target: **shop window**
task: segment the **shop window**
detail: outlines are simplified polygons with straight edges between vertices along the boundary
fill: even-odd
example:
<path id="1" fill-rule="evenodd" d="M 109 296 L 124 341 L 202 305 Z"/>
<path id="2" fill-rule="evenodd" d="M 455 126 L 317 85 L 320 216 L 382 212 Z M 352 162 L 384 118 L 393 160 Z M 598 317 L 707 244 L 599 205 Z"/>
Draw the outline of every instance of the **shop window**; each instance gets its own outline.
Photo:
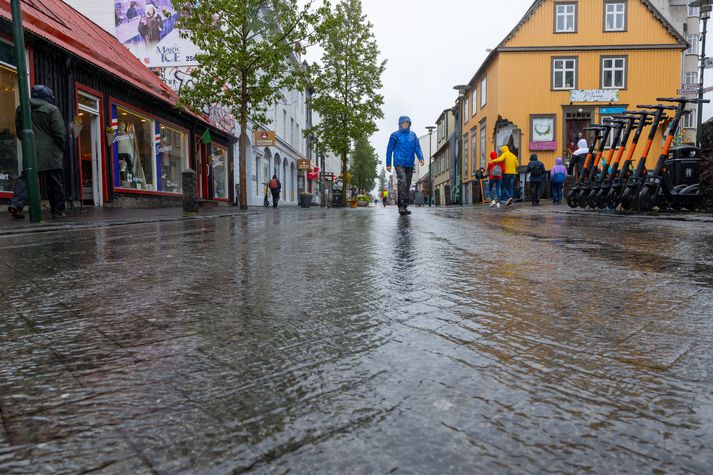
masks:
<path id="1" fill-rule="evenodd" d="M 156 180 L 156 166 L 154 140 L 155 128 L 154 121 L 146 117 L 115 105 L 118 128 L 114 140 L 115 162 L 118 166 L 118 187 L 139 190 L 157 191 Z"/>
<path id="2" fill-rule="evenodd" d="M 604 3 L 605 11 L 605 31 L 609 32 L 626 31 L 626 2 L 618 1 L 617 2 L 609 1 Z"/>
<path id="3" fill-rule="evenodd" d="M 0 192 L 12 192 L 16 180 L 21 172 L 21 152 L 20 143 L 16 135 L 15 121 L 16 109 L 19 104 L 19 97 L 17 91 L 17 74 L 15 68 L 4 62 L 0 61 Z M 4 47 L 10 47 L 2 43 L 0 43 Z"/>
<path id="4" fill-rule="evenodd" d="M 182 193 L 182 174 L 188 160 L 188 148 L 186 134 L 181 131 L 165 125 L 160 125 L 161 141 L 157 151 L 161 168 L 161 191 L 172 193 Z"/>
<path id="5" fill-rule="evenodd" d="M 227 172 L 228 168 L 227 157 L 227 151 L 226 149 L 215 144 L 212 145 L 211 166 L 211 173 L 213 189 L 213 197 L 219 199 L 228 199 L 228 176 Z"/>
<path id="6" fill-rule="evenodd" d="M 602 59 L 602 89 L 626 89 L 626 57 L 606 57 Z"/>
<path id="7" fill-rule="evenodd" d="M 477 138 L 478 136 L 477 131 L 477 127 L 473 127 L 470 132 L 471 136 L 471 148 L 472 152 L 471 153 L 472 159 L 471 174 L 474 176 L 477 168 Z"/>

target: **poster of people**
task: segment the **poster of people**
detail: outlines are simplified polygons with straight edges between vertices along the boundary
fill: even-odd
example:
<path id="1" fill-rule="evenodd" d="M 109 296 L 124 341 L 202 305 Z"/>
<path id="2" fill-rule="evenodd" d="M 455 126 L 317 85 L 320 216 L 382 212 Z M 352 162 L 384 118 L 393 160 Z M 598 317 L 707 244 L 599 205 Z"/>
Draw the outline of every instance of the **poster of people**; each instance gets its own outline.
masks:
<path id="1" fill-rule="evenodd" d="M 180 32 L 176 25 L 179 15 L 174 9 L 171 0 L 114 0 L 115 37 L 149 67 L 191 66 L 196 65 L 195 55 L 199 50 L 187 39 L 181 38 Z"/>

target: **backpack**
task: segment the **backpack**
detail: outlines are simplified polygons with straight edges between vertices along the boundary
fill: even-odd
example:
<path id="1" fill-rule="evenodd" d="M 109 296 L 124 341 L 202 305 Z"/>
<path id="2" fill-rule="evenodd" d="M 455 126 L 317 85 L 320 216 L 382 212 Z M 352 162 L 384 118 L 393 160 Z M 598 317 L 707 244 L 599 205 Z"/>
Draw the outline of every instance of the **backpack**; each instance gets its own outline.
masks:
<path id="1" fill-rule="evenodd" d="M 539 162 L 534 166 L 533 166 L 529 174 L 533 177 L 539 177 L 543 176 L 544 172 L 544 165 L 540 162 Z"/>
<path id="2" fill-rule="evenodd" d="M 277 190 L 279 187 L 279 183 L 277 179 L 273 178 L 269 183 L 269 188 L 272 190 Z"/>
<path id="3" fill-rule="evenodd" d="M 555 184 L 564 183 L 565 181 L 565 173 L 561 172 L 556 172 L 553 177 L 552 179 L 552 183 L 557 183 Z"/>
<path id="4" fill-rule="evenodd" d="M 502 170 L 501 165 L 497 164 L 495 165 L 494 165 L 490 171 L 490 177 L 495 178 L 503 177 L 502 176 Z"/>

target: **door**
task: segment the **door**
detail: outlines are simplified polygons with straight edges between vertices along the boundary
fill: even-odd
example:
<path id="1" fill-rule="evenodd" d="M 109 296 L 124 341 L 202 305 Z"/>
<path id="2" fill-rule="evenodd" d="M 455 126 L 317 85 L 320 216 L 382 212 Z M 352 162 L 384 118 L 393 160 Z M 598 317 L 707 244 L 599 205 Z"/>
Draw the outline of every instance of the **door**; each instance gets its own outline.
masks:
<path id="1" fill-rule="evenodd" d="M 104 201 L 103 174 L 103 159 L 101 141 L 101 130 L 100 99 L 83 92 L 79 90 L 78 95 L 77 116 L 72 126 L 74 135 L 78 136 L 81 186 L 80 195 L 82 204 L 93 206 L 102 206 Z"/>
<path id="2" fill-rule="evenodd" d="M 582 129 L 592 124 L 593 120 L 593 108 L 578 108 L 576 109 L 565 109 L 564 113 L 565 121 L 565 139 L 564 154 L 568 161 L 572 153 L 578 149 L 577 144 L 580 139 L 585 138 L 589 141 L 589 134 Z"/>

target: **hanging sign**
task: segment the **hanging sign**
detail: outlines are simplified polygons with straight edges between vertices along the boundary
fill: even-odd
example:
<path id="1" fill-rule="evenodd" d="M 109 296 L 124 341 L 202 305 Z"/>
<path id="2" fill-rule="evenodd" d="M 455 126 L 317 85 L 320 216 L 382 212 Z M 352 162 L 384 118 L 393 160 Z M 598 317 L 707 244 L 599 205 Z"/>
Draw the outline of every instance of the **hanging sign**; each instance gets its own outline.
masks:
<path id="1" fill-rule="evenodd" d="M 255 146 L 261 146 L 259 147 L 270 146 L 275 146 L 275 131 L 255 131 L 254 138 Z"/>
<path id="2" fill-rule="evenodd" d="M 706 57 L 704 60 L 704 68 L 707 69 L 713 69 L 713 58 Z"/>
<path id="3" fill-rule="evenodd" d="M 311 170 L 311 164 L 309 159 L 297 159 L 297 166 L 298 170 L 302 171 L 305 170 Z"/>
<path id="4" fill-rule="evenodd" d="M 619 89 L 592 89 L 590 90 L 570 90 L 570 102 L 574 103 L 583 102 L 587 103 L 592 102 L 619 102 Z"/>

